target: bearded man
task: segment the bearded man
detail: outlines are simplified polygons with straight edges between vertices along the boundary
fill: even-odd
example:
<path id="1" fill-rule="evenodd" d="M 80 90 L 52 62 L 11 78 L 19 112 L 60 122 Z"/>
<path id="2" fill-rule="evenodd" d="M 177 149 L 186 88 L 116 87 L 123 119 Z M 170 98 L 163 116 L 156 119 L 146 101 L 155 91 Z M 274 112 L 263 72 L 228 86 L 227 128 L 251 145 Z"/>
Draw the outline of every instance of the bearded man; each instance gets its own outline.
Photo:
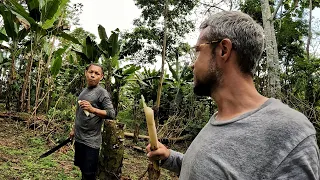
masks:
<path id="1" fill-rule="evenodd" d="M 209 179 L 220 180 L 224 179 L 241 180 L 276 179 L 305 180 L 319 180 L 319 150 L 316 140 L 316 131 L 312 124 L 303 114 L 287 106 L 277 99 L 264 97 L 256 90 L 253 79 L 255 66 L 261 57 L 264 45 L 264 39 L 263 28 L 248 15 L 240 12 L 224 11 L 210 17 L 202 23 L 200 27 L 201 31 L 196 45 L 197 57 L 192 67 L 194 75 L 194 93 L 201 96 L 209 96 L 217 103 L 218 110 L 210 119 L 190 145 L 185 154 L 180 153 L 166 148 L 163 144 L 159 143 L 159 149 L 150 152 L 150 145 L 147 146 L 148 156 L 151 160 L 160 159 L 162 167 L 177 172 L 182 180 L 204 180 Z"/>

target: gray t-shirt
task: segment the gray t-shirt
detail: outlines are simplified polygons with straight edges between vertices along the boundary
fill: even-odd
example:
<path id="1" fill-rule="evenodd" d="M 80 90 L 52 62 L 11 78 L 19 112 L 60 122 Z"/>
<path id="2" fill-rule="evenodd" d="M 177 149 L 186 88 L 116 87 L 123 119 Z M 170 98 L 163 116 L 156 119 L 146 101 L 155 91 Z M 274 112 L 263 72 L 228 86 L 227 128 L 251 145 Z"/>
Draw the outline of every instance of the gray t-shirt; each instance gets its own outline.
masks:
<path id="1" fill-rule="evenodd" d="M 263 179 L 292 180 L 319 180 L 320 167 L 319 162 L 319 150 L 316 141 L 316 132 L 313 126 L 310 122 L 304 115 L 282 103 L 278 100 L 271 98 L 264 103 L 261 107 L 257 109 L 227 121 L 217 121 L 213 115 L 209 121 L 193 141 L 184 155 L 172 150 L 170 155 L 161 167 L 177 172 L 182 180 L 204 180 L 208 179 L 217 180 L 225 179 L 240 180 L 258 180 Z"/>
<path id="2" fill-rule="evenodd" d="M 96 115 L 91 112 L 88 117 L 78 104 L 76 109 L 75 132 L 75 141 L 82 143 L 92 148 L 99 149 L 102 141 L 101 133 L 101 129 L 103 121 L 103 119 Z M 90 102 L 93 107 L 103 110 L 106 110 L 107 114 L 107 118 L 112 119 L 115 117 L 115 112 L 111 101 L 110 96 L 107 90 L 98 85 L 93 88 L 86 88 L 79 94 L 78 100 L 85 100 Z"/>

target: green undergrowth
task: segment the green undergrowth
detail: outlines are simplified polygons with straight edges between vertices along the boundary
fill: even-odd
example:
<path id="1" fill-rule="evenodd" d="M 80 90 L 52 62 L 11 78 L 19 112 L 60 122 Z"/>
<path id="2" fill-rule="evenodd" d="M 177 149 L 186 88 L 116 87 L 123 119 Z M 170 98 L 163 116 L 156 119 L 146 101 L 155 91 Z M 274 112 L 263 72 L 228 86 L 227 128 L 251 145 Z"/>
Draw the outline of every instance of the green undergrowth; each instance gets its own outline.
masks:
<path id="1" fill-rule="evenodd" d="M 0 118 L 0 180 L 11 180 L 15 179 L 28 180 L 56 180 L 81 179 L 81 173 L 79 169 L 73 165 L 73 157 L 74 155 L 73 146 L 70 144 L 61 148 L 61 149 L 46 157 L 38 160 L 38 157 L 56 145 L 46 137 L 38 136 L 34 136 L 34 131 L 25 127 L 25 124 L 12 120 Z M 126 179 L 137 180 L 143 175 L 147 168 L 149 162 L 145 152 L 138 152 L 131 147 L 138 146 L 144 149 L 149 142 L 141 140 L 137 143 L 133 143 L 131 139 L 126 139 L 125 144 L 125 148 L 122 171 L 122 176 L 126 178 Z M 174 174 L 166 170 L 162 169 L 161 172 L 160 180 L 174 180 L 178 179 Z M 145 174 L 142 180 L 148 179 L 147 174 Z M 173 148 L 179 150 L 176 146 L 170 146 Z"/>

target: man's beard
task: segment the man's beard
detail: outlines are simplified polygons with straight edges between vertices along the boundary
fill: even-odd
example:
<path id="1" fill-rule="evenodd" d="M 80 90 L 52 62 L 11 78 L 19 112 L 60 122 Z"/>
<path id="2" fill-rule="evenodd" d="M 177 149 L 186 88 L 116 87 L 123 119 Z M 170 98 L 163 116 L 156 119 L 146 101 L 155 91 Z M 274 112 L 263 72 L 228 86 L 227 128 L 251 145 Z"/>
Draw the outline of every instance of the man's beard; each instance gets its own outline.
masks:
<path id="1" fill-rule="evenodd" d="M 209 69 L 207 76 L 202 79 L 197 79 L 196 84 L 194 84 L 194 93 L 199 96 L 211 96 L 212 92 L 213 92 L 220 86 L 222 79 L 222 70 L 216 66 L 215 65 L 215 69 Z"/>

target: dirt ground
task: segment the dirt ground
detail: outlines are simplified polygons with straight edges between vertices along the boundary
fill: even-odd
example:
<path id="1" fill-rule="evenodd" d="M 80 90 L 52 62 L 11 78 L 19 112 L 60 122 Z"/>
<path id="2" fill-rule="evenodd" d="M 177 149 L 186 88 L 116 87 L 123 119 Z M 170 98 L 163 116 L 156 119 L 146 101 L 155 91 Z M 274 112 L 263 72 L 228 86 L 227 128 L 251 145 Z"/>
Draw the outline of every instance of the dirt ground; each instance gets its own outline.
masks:
<path id="1" fill-rule="evenodd" d="M 73 165 L 73 157 L 74 153 L 72 145 L 68 145 L 60 149 L 60 150 L 45 158 L 38 160 L 37 159 L 40 155 L 50 149 L 47 140 L 43 137 L 38 136 L 40 135 L 35 135 L 34 131 L 25 127 L 25 124 L 14 120 L 0 118 L 0 179 L 8 180 L 23 179 L 77 179 L 81 179 L 81 174 L 78 168 Z M 131 148 L 131 140 L 126 140 L 125 144 L 126 146 L 123 163 L 122 174 L 123 178 L 135 180 L 138 179 L 143 175 L 147 168 L 148 160 L 145 153 L 136 151 Z M 162 169 L 160 179 L 165 180 L 174 180 L 179 179 L 174 174 L 166 170 Z M 146 142 L 139 142 L 138 144 L 143 148 Z M 147 174 L 141 179 L 148 179 Z"/>

